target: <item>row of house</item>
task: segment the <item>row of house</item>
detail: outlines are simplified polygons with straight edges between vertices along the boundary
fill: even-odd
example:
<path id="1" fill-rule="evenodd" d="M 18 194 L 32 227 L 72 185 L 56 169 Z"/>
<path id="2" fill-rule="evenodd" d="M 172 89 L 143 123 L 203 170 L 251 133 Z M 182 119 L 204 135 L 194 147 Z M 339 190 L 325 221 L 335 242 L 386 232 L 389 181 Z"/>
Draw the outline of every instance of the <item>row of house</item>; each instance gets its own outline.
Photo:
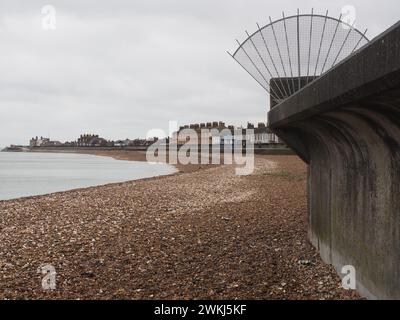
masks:
<path id="1" fill-rule="evenodd" d="M 49 138 L 39 137 L 35 137 L 31 139 L 29 144 L 31 148 L 38 147 L 130 147 L 141 146 L 145 147 L 152 144 L 158 140 L 156 137 L 147 139 L 136 139 L 132 140 L 128 139 L 114 141 L 105 139 L 95 134 L 83 134 L 75 141 L 62 143 L 58 141 L 53 141 Z"/>
<path id="2" fill-rule="evenodd" d="M 254 134 L 250 134 L 247 138 L 255 144 L 280 144 L 281 142 L 278 136 L 271 131 L 267 126 L 265 123 L 260 123 L 256 126 L 250 123 L 247 124 L 247 129 L 252 129 L 254 130 Z"/>
<path id="3" fill-rule="evenodd" d="M 232 125 L 227 125 L 223 122 L 211 122 L 207 123 L 195 124 L 181 126 L 178 131 L 174 133 L 173 137 L 179 146 L 189 141 L 197 141 L 204 144 L 204 139 L 201 135 L 203 130 L 212 130 L 219 133 L 208 137 L 208 144 L 234 144 L 237 138 L 236 134 L 240 131 L 242 135 L 241 139 L 250 141 L 257 145 L 263 145 L 280 144 L 281 142 L 277 136 L 269 129 L 265 123 L 258 123 L 257 127 L 253 123 L 248 123 L 246 128 L 240 127 L 236 127 Z"/>
<path id="4" fill-rule="evenodd" d="M 193 141 L 197 140 L 199 144 L 207 143 L 202 136 L 202 132 L 212 130 L 213 134 L 206 137 L 208 144 L 218 144 L 231 145 L 235 144 L 235 140 L 245 140 L 253 142 L 257 146 L 280 144 L 282 143 L 277 136 L 269 130 L 265 123 L 258 123 L 256 127 L 252 122 L 247 124 L 246 128 L 242 127 L 236 127 L 232 125 L 227 125 L 221 121 L 203 123 L 186 125 L 180 127 L 178 131 L 174 133 L 172 138 L 176 141 L 178 145 L 182 145 L 189 141 Z M 147 147 L 159 140 L 157 137 L 146 139 L 136 139 L 132 140 L 128 139 L 114 141 L 105 139 L 96 134 L 83 134 L 75 141 L 62 143 L 58 141 L 53 141 L 48 138 L 40 137 L 35 137 L 30 140 L 30 147 L 118 147 L 122 148 L 127 147 Z M 242 136 L 238 139 L 237 137 L 238 131 Z M 169 143 L 168 137 L 165 142 Z"/>

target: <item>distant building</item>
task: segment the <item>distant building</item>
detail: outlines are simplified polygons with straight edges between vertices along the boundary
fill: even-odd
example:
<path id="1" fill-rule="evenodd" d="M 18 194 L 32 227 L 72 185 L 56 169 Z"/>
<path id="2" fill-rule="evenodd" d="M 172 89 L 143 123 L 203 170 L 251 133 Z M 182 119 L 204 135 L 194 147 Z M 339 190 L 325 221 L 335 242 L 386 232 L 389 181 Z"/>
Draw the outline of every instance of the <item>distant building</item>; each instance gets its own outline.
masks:
<path id="1" fill-rule="evenodd" d="M 145 146 L 146 144 L 146 140 L 144 139 L 135 139 L 133 143 L 133 146 Z"/>
<path id="2" fill-rule="evenodd" d="M 254 141 L 253 139 L 254 144 L 271 144 L 280 143 L 279 138 L 269 129 L 265 123 L 258 123 L 258 126 L 256 127 L 253 126 L 254 132 Z"/>
<path id="3" fill-rule="evenodd" d="M 209 144 L 217 144 L 232 145 L 235 143 L 235 139 L 240 140 L 235 134 L 242 132 L 242 140 L 252 141 L 256 145 L 267 145 L 280 143 L 279 139 L 275 134 L 270 131 L 265 123 L 258 123 L 257 127 L 253 123 L 248 123 L 246 128 L 241 127 L 236 129 L 233 125 L 226 126 L 224 122 L 207 122 L 209 123 L 193 124 L 179 127 L 179 131 L 174 133 L 173 137 L 177 141 L 178 145 L 182 145 L 186 143 L 190 140 L 201 139 L 201 130 L 205 129 L 208 130 L 216 129 L 219 134 L 215 136 L 215 135 L 209 138 Z M 194 131 L 183 134 L 185 129 L 192 129 Z M 254 131 L 254 133 L 249 132 L 248 128 Z M 199 145 L 203 141 L 198 141 Z"/>
<path id="4" fill-rule="evenodd" d="M 218 131 L 218 135 L 208 136 L 208 144 L 219 144 L 226 138 L 228 141 L 232 135 L 234 130 L 234 126 L 226 126 L 224 122 L 218 121 L 220 122 L 212 122 L 196 124 L 185 125 L 180 127 L 178 132 L 175 132 L 173 135 L 174 140 L 178 142 L 176 144 L 181 145 L 185 144 L 189 141 L 193 141 L 198 140 L 198 144 L 204 143 L 204 141 L 201 141 L 201 136 L 202 130 L 209 130 Z M 191 132 L 185 133 L 184 131 L 187 129 L 191 129 Z"/>
<path id="5" fill-rule="evenodd" d="M 84 134 L 80 136 L 77 141 L 77 146 L 80 147 L 105 147 L 109 146 L 110 142 L 103 138 L 99 137 L 99 135 L 89 134 Z"/>
<path id="6" fill-rule="evenodd" d="M 68 141 L 64 143 L 63 146 L 68 147 L 75 147 L 77 146 L 77 142 L 76 141 L 68 142 Z"/>
<path id="7" fill-rule="evenodd" d="M 135 144 L 135 140 L 126 139 L 124 140 L 120 140 L 114 141 L 114 146 L 117 147 L 125 147 L 134 146 Z"/>
<path id="8" fill-rule="evenodd" d="M 49 138 L 45 138 L 41 136 L 39 139 L 37 136 L 30 140 L 30 147 L 39 147 L 45 145 L 45 144 L 50 142 L 50 140 Z"/>
<path id="9" fill-rule="evenodd" d="M 53 141 L 48 138 L 40 137 L 41 138 L 35 137 L 31 139 L 29 145 L 31 148 L 38 147 L 56 147 L 64 145 L 59 141 Z"/>
<path id="10" fill-rule="evenodd" d="M 90 146 L 93 139 L 95 139 L 99 138 L 99 135 L 89 134 L 82 134 L 84 135 L 80 135 L 80 136 L 77 140 L 77 146 L 80 147 L 88 147 Z"/>
<path id="11" fill-rule="evenodd" d="M 58 147 L 64 145 L 59 141 L 46 141 L 48 142 L 44 142 L 42 145 L 42 146 L 47 147 Z"/>
<path id="12" fill-rule="evenodd" d="M 151 138 L 147 138 L 145 142 L 146 145 L 148 146 L 153 144 L 157 142 L 159 139 L 158 137 L 153 137 Z"/>

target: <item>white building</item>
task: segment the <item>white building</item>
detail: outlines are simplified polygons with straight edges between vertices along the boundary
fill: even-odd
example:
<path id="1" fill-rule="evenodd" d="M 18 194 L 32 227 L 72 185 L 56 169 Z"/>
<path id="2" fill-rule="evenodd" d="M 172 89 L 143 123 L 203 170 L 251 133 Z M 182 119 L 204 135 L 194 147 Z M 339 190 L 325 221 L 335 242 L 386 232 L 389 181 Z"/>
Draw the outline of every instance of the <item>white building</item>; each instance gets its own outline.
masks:
<path id="1" fill-rule="evenodd" d="M 36 137 L 31 139 L 30 142 L 30 147 L 39 147 L 49 143 L 51 139 L 42 137 L 38 138 L 36 135 Z"/>

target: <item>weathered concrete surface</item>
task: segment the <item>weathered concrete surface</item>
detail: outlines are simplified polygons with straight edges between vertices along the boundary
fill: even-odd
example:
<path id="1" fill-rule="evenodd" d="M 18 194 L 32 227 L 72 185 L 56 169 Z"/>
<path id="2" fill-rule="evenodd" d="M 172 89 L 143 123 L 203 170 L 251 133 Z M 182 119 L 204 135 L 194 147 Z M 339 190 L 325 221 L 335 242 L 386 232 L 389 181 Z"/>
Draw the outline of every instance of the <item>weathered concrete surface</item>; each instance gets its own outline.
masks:
<path id="1" fill-rule="evenodd" d="M 326 262 L 333 264 L 339 272 L 344 265 L 353 265 L 357 272 L 357 290 L 369 298 L 400 299 L 400 22 L 352 56 L 284 102 L 278 105 L 269 112 L 269 124 L 271 129 L 294 150 L 309 166 L 309 205 L 310 239 Z"/>

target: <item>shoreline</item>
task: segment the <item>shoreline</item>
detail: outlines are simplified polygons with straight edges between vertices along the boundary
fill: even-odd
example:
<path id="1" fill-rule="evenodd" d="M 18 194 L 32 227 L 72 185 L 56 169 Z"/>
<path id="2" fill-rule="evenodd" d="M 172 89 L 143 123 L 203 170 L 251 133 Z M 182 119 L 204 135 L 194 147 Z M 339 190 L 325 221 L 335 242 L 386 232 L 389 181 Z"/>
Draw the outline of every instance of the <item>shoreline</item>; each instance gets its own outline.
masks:
<path id="1" fill-rule="evenodd" d="M 37 194 L 20 196 L 14 198 L 8 199 L 0 199 L 0 203 L 7 201 L 13 201 L 22 199 L 35 198 L 60 193 L 83 190 L 88 189 L 110 185 L 116 185 L 127 182 L 156 179 L 161 177 L 175 175 L 181 173 L 176 166 L 170 165 L 167 162 L 166 164 L 174 168 L 175 172 L 170 173 L 166 174 L 161 174 L 153 176 L 119 181 L 111 182 L 107 182 L 102 184 L 98 184 L 79 187 L 72 187 L 64 190 L 49 192 L 41 194 Z M 94 151 L 96 152 L 74 152 L 62 150 L 50 151 L 36 150 L 38 151 L 21 151 L 18 153 L 39 153 L 44 154 L 48 153 L 67 154 L 77 154 L 109 158 L 119 161 L 142 162 L 146 162 L 145 156 L 138 154 L 132 154 L 129 156 L 123 156 L 118 154 L 118 152 L 114 152 L 114 154 L 108 154 L 108 151 L 102 152 Z M 11 154 L 16 152 L 12 151 Z"/>
<path id="2" fill-rule="evenodd" d="M 146 162 L 146 151 L 126 150 L 105 150 L 75 149 L 72 150 L 68 149 L 44 149 L 32 150 L 22 152 L 26 152 L 52 153 L 74 153 L 91 155 L 111 157 L 117 160 L 135 161 Z M 209 165 L 199 164 L 195 165 L 195 164 L 184 165 L 180 164 L 170 164 L 167 159 L 166 163 L 176 168 L 178 172 L 174 174 L 183 173 L 188 173 L 215 167 L 220 165 L 215 165 L 207 164 Z"/>
<path id="3" fill-rule="evenodd" d="M 116 160 L 127 161 L 147 162 L 145 151 L 131 150 L 101 150 L 79 149 L 63 149 L 59 148 L 55 149 L 49 149 L 26 149 L 17 152 L 28 153 L 43 153 L 78 154 L 112 158 Z M 97 185 L 80 188 L 76 188 L 37 195 L 24 196 L 10 199 L 0 199 L 0 203 L 6 201 L 11 201 L 30 198 L 35 198 L 60 193 L 72 191 L 76 191 L 111 185 L 117 185 L 122 183 L 138 181 L 154 180 L 159 178 L 187 173 L 192 173 L 198 171 L 217 167 L 224 164 L 211 165 L 213 164 L 191 164 L 185 165 L 179 164 L 169 164 L 168 159 L 165 163 L 175 168 L 176 172 L 168 174 L 154 176 L 152 177 L 116 182 L 112 182 L 100 185 Z M 16 151 L 2 151 L 13 153 Z"/>

